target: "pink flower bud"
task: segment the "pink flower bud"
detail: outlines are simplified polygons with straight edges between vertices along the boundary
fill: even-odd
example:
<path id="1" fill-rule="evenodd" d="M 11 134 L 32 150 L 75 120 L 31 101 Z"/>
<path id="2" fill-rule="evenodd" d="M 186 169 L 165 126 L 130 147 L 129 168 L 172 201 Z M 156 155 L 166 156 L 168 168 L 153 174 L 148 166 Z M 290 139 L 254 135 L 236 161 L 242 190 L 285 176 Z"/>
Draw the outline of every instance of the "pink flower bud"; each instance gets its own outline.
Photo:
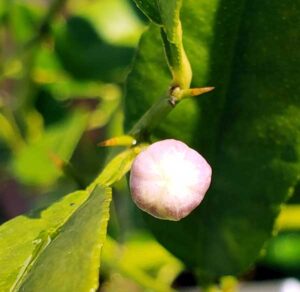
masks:
<path id="1" fill-rule="evenodd" d="M 139 208 L 152 215 L 157 218 L 177 221 L 185 217 L 199 205 L 210 185 L 211 179 L 211 167 L 201 155 L 180 141 L 169 139 L 154 143 L 138 155 L 134 161 L 132 166 L 130 178 L 130 186 L 133 200 Z"/>

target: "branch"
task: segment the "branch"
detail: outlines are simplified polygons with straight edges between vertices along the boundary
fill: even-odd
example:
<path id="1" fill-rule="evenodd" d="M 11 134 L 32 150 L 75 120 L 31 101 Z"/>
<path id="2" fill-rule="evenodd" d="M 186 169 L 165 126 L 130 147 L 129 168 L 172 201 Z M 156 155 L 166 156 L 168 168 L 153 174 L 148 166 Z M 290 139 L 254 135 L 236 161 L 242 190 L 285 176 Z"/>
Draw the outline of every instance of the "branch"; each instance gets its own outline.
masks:
<path id="1" fill-rule="evenodd" d="M 129 133 L 137 142 L 147 141 L 149 136 L 155 127 L 176 107 L 181 100 L 189 97 L 196 96 L 200 95 L 213 90 L 215 87 L 192 88 L 188 89 L 180 89 L 179 87 L 175 87 L 170 89 L 168 95 L 160 99 L 155 103 L 152 106 L 140 119 L 132 128 Z"/>
<path id="2" fill-rule="evenodd" d="M 130 131 L 129 135 L 133 136 L 135 140 L 139 142 L 147 140 L 150 134 L 155 127 L 168 115 L 177 104 L 179 102 L 173 102 L 170 96 L 165 96 L 160 99 L 155 103 L 152 106 L 140 119 L 133 127 Z"/>

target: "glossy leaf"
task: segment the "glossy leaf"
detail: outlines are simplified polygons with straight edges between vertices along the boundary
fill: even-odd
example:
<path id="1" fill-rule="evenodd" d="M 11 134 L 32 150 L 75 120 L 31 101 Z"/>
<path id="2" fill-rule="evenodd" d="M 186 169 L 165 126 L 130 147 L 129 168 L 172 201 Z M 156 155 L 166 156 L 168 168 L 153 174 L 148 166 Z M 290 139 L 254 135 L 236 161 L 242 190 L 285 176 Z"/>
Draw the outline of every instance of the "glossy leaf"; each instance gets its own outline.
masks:
<path id="1" fill-rule="evenodd" d="M 84 191 L 79 191 L 68 195 L 60 201 L 41 211 L 36 211 L 31 214 L 17 217 L 0 226 L 0 265 L 7 268 L 0 270 L 0 290 L 4 291 L 21 287 L 21 291 L 52 291 L 56 290 L 67 291 L 73 290 L 80 291 L 89 291 L 96 288 L 98 284 L 98 278 L 101 248 L 105 239 L 106 227 L 109 215 L 109 204 L 111 200 L 111 190 L 108 186 L 120 179 L 129 169 L 132 161 L 139 151 L 141 146 L 123 151 L 109 162 L 107 166 L 94 182 Z M 51 285 L 47 284 L 50 276 L 53 280 Z M 13 255 L 14 261 L 10 260 Z"/>
<path id="2" fill-rule="evenodd" d="M 156 23 L 160 25 L 161 29 L 162 40 L 164 44 L 164 48 L 170 70 L 172 74 L 173 79 L 170 86 L 175 87 L 179 87 L 183 89 L 188 89 L 190 85 L 192 77 L 191 67 L 187 58 L 182 42 L 182 29 L 180 19 L 180 11 L 182 4 L 182 0 L 157 0 L 156 4 L 157 8 L 157 13 L 160 15 L 161 23 Z M 141 9 L 147 15 L 149 8 L 148 1 L 141 1 L 142 6 L 145 10 Z M 152 17 L 149 18 L 155 23 Z"/>
<path id="3" fill-rule="evenodd" d="M 107 223 L 109 216 L 109 207 L 111 199 L 111 189 L 98 186 L 92 193 L 87 201 L 81 205 L 75 213 L 61 229 L 59 232 L 48 244 L 37 260 L 33 263 L 33 267 L 29 271 L 20 287 L 20 291 L 79 291 L 77 292 L 93 291 L 97 289 L 99 280 L 100 257 L 103 245 L 105 240 Z"/>
<path id="4" fill-rule="evenodd" d="M 157 24 L 162 24 L 161 15 L 160 17 L 159 7 L 157 1 L 149 0 L 134 0 L 134 1 L 136 4 L 144 13 L 150 20 Z"/>
<path id="5" fill-rule="evenodd" d="M 118 181 L 130 170 L 133 161 L 136 156 L 141 150 L 145 145 L 140 145 L 135 147 L 127 149 L 123 151 L 114 157 L 107 165 L 103 171 L 98 177 L 92 185 L 99 183 L 99 184 L 109 186 Z"/>
<path id="6" fill-rule="evenodd" d="M 127 97 L 125 100 L 125 128 L 128 132 L 140 117 L 145 113 L 155 100 L 159 99 L 166 94 L 171 82 L 171 76 L 165 58 L 161 40 L 159 28 L 152 25 L 151 28 L 141 39 L 133 70 L 129 75 L 127 79 Z M 176 107 L 171 113 L 160 125 L 156 132 L 159 137 L 169 138 L 173 138 L 191 143 L 193 139 L 191 132 L 196 131 L 198 125 L 194 122 L 198 119 L 199 111 L 196 99 L 187 99 L 182 102 L 182 106 Z M 151 84 L 151 89 L 147 91 L 146 86 Z M 159 70 L 159 78 L 157 78 L 157 70 Z"/>
<path id="7" fill-rule="evenodd" d="M 165 30 L 169 41 L 173 43 L 177 42 L 177 29 L 180 22 L 180 10 L 182 2 L 181 0 L 157 0 L 158 4 L 164 30 Z"/>
<path id="8" fill-rule="evenodd" d="M 291 1 L 216 1 L 199 1 L 185 0 L 183 4 L 181 15 L 183 30 L 184 45 L 193 70 L 193 85 L 197 87 L 205 85 L 211 85 L 216 87 L 215 93 L 202 96 L 199 101 L 191 100 L 180 104 L 159 127 L 155 133 L 156 138 L 173 138 L 180 139 L 201 152 L 213 166 L 213 184 L 201 206 L 189 217 L 177 223 L 160 221 L 145 215 L 150 227 L 161 243 L 190 266 L 195 269 L 202 283 L 214 281 L 223 275 L 239 274 L 247 269 L 258 256 L 263 244 L 271 235 L 275 218 L 278 214 L 280 206 L 292 192 L 298 181 L 300 168 L 299 163 L 300 152 L 299 91 L 296 84 L 299 80 L 299 50 L 295 47 L 291 48 L 288 44 L 293 41 L 299 19 L 296 12 L 300 8 L 298 3 Z M 145 110 L 166 91 L 170 82 L 157 28 L 151 27 L 142 38 L 134 66 L 127 83 L 126 111 L 127 115 L 126 126 L 128 130 Z M 147 84 L 151 85 L 151 90 L 145 90 Z"/>
<path id="9" fill-rule="evenodd" d="M 0 266 L 6 268 L 0 269 L 0 291 L 9 291 L 13 289 L 21 279 L 31 263 L 39 256 L 40 252 L 47 244 L 51 238 L 65 223 L 70 217 L 87 198 L 88 194 L 86 191 L 79 191 L 68 195 L 45 210 L 37 211 L 27 215 L 22 215 L 15 218 L 0 226 Z"/>

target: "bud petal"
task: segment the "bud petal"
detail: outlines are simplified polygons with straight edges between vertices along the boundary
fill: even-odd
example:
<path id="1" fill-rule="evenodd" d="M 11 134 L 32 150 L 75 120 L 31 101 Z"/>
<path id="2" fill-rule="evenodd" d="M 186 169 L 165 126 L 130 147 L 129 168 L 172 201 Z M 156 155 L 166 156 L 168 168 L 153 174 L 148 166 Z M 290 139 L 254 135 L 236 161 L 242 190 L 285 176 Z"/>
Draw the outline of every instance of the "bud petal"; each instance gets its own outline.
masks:
<path id="1" fill-rule="evenodd" d="M 202 156 L 182 142 L 171 139 L 155 142 L 138 155 L 134 161 L 132 166 L 130 178 L 130 187 L 133 200 L 138 207 L 157 218 L 177 221 L 185 217 L 199 205 L 210 185 L 212 171 L 210 166 Z"/>

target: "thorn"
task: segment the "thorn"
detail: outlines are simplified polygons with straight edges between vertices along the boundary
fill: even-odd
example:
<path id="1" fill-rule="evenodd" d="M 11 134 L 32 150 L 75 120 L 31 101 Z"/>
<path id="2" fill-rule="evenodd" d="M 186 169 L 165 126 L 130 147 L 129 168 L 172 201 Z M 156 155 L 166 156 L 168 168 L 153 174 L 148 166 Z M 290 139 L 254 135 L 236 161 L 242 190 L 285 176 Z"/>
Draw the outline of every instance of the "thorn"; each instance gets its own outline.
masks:
<path id="1" fill-rule="evenodd" d="M 182 90 L 178 87 L 176 87 L 171 89 L 170 93 L 171 98 L 170 98 L 169 102 L 174 106 L 176 102 L 184 98 L 198 96 L 211 91 L 214 90 L 215 87 L 204 87 L 194 88 L 184 89 Z"/>
<path id="2" fill-rule="evenodd" d="M 191 96 L 198 96 L 205 93 L 209 92 L 215 89 L 215 87 L 204 87 L 200 88 L 194 88 L 188 89 L 190 97 Z"/>
<path id="3" fill-rule="evenodd" d="M 109 139 L 101 142 L 96 145 L 98 146 L 104 147 L 121 146 L 134 146 L 137 142 L 132 136 L 126 135 L 122 135 L 124 136 L 120 136 L 112 138 Z"/>

